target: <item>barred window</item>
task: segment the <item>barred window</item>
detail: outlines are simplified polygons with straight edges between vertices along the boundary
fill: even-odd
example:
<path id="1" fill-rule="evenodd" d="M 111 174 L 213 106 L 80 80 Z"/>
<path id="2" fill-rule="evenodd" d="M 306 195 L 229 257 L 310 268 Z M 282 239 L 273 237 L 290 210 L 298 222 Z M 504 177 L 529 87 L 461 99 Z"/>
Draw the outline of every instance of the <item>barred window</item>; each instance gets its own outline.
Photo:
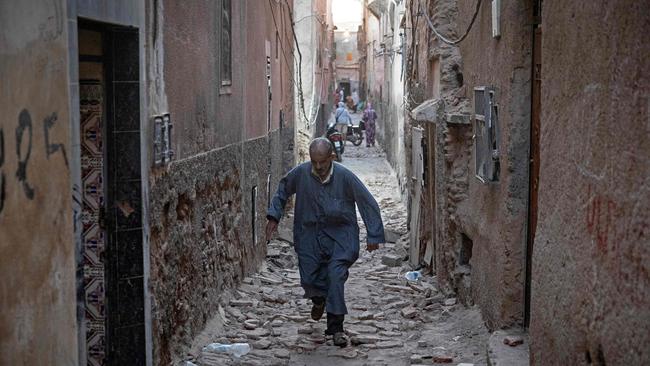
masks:
<path id="1" fill-rule="evenodd" d="M 474 105 L 475 115 L 474 122 L 475 160 L 475 173 L 477 178 L 483 183 L 496 182 L 499 180 L 499 150 L 498 107 L 495 101 L 495 91 L 493 87 L 476 87 L 474 90 Z"/>

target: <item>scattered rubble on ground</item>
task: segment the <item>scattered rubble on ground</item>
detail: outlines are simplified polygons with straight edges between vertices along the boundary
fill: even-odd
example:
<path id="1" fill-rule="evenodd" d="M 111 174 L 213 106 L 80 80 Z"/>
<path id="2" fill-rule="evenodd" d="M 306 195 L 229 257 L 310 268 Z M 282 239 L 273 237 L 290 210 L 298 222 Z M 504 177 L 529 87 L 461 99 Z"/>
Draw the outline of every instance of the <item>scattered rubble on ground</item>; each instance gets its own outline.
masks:
<path id="1" fill-rule="evenodd" d="M 435 276 L 427 274 L 413 283 L 406 280 L 403 275 L 412 269 L 405 260 L 408 236 L 402 204 L 397 200 L 398 190 L 385 160 L 378 156 L 379 148 L 365 150 L 366 157 L 344 159 L 345 163 L 365 182 L 380 204 L 389 237 L 386 244 L 376 252 L 367 253 L 363 244 L 359 260 L 351 269 L 346 288 L 346 298 L 349 312 L 344 325 L 351 344 L 346 349 L 333 346 L 332 338 L 324 335 L 326 316 L 317 322 L 310 319 L 311 301 L 302 297 L 296 258 L 291 241 L 284 239 L 272 240 L 268 247 L 266 260 L 255 274 L 245 277 L 239 287 L 224 294 L 218 317 L 209 323 L 202 335 L 196 338 L 193 346 L 185 359 L 198 365 L 317 365 L 335 363 L 345 365 L 394 365 L 443 364 L 466 362 L 477 365 L 486 365 L 485 345 L 489 336 L 477 309 L 457 304 L 456 299 L 437 289 Z M 239 359 L 233 359 L 230 355 L 201 350 L 210 342 L 229 343 L 250 343 L 252 351 Z M 353 156 L 363 156 L 363 150 L 349 146 L 345 151 L 352 150 Z M 362 243 L 365 243 L 365 230 L 360 219 Z M 370 163 L 363 159 L 375 159 Z"/>

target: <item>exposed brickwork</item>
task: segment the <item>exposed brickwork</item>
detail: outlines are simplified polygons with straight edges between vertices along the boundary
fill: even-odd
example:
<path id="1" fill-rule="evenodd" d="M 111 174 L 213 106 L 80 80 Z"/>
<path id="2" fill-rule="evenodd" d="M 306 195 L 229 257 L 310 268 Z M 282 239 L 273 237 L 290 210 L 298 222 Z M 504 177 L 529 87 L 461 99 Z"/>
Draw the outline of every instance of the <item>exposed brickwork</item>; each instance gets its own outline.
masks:
<path id="1" fill-rule="evenodd" d="M 265 243 L 263 239 L 264 215 L 268 194 L 266 188 L 269 161 L 265 157 L 269 156 L 268 139 L 260 138 L 213 151 L 174 163 L 164 172 L 159 174 L 152 185 L 151 220 L 151 271 L 150 284 L 152 296 L 152 310 L 155 364 L 168 364 L 174 355 L 182 354 L 192 337 L 202 330 L 206 320 L 215 315 L 218 309 L 218 299 L 225 289 L 233 288 L 247 272 L 254 271 L 265 255 Z M 257 240 L 253 239 L 252 191 L 257 185 L 256 210 L 256 226 Z M 271 165 L 281 167 L 281 157 L 276 157 Z M 276 182 L 279 178 L 280 173 L 274 173 L 271 179 Z"/>

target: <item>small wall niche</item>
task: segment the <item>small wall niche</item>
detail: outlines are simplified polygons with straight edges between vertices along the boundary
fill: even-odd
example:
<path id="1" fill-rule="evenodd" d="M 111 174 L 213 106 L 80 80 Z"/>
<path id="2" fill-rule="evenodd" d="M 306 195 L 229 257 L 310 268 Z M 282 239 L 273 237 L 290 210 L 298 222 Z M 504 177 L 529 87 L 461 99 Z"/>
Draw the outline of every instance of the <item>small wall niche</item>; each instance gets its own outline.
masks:
<path id="1" fill-rule="evenodd" d="M 473 246 L 473 242 L 468 236 L 461 232 L 460 248 L 458 258 L 458 266 L 471 266 L 470 261 L 472 256 Z"/>

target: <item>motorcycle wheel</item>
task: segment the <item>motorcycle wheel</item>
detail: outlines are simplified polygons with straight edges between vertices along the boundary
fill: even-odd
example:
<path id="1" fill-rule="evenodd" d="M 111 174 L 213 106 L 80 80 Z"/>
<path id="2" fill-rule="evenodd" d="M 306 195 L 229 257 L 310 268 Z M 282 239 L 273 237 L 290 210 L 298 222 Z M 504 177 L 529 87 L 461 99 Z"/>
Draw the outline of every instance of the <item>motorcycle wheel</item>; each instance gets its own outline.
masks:
<path id="1" fill-rule="evenodd" d="M 363 141 L 363 135 L 360 133 L 355 133 L 354 135 L 353 133 L 353 137 L 351 140 L 354 146 L 360 146 Z"/>

